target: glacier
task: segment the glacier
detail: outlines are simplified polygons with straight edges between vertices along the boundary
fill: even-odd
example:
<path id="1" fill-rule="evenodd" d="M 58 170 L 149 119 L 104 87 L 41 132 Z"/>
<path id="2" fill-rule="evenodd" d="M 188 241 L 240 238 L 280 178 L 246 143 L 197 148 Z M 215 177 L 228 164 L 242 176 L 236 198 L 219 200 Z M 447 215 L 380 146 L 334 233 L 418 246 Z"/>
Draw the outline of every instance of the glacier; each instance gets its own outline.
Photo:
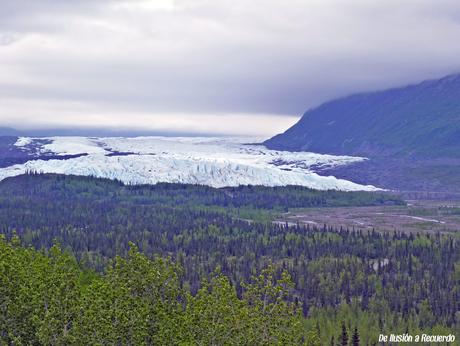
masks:
<path id="1" fill-rule="evenodd" d="M 257 144 L 246 144 L 260 142 L 259 138 L 197 137 L 152 137 L 131 138 L 117 137 L 102 138 L 88 137 L 54 137 L 38 138 L 20 137 L 15 144 L 17 150 L 33 151 L 29 161 L 0 169 L 0 180 L 32 171 L 37 172 L 89 176 L 116 179 L 128 184 L 154 184 L 160 182 L 198 184 L 220 187 L 244 185 L 258 185 L 273 186 L 298 185 L 320 190 L 375 191 L 380 189 L 371 185 L 363 185 L 331 176 L 321 176 L 314 172 L 321 168 L 345 165 L 366 159 L 358 157 L 326 155 L 306 152 L 294 152 L 271 150 Z M 43 160 L 39 158 L 48 154 L 60 156 L 71 155 L 84 155 L 71 158 Z"/>

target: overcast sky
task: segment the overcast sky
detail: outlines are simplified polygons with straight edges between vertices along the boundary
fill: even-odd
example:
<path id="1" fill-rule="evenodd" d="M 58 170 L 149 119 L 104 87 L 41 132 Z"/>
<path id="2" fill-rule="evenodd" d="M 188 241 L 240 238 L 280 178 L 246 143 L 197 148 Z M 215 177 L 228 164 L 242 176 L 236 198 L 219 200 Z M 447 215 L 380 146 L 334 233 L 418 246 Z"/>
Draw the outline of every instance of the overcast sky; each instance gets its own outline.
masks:
<path id="1" fill-rule="evenodd" d="M 460 2 L 456 0 L 204 0 L 71 0 L 0 0 L 0 125 L 18 128 L 95 127 L 197 133 L 237 134 L 270 136 L 286 129 L 306 110 L 332 98 L 360 91 L 374 90 L 411 83 L 460 71 Z"/>

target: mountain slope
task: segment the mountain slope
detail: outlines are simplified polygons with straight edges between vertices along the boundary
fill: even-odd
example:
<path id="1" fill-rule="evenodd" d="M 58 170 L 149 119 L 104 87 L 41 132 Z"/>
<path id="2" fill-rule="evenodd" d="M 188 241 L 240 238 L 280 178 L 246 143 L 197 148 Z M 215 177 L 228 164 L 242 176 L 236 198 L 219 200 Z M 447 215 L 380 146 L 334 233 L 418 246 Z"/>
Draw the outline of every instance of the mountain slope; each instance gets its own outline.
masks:
<path id="1" fill-rule="evenodd" d="M 460 157 L 460 73 L 415 85 L 378 92 L 358 94 L 331 101 L 306 112 L 299 122 L 285 132 L 267 140 L 264 144 L 271 149 L 297 151 L 310 151 L 319 153 L 357 155 L 371 157 L 400 157 L 421 158 L 444 157 Z"/>
<path id="2" fill-rule="evenodd" d="M 0 136 L 20 136 L 21 134 L 21 132 L 15 129 L 7 127 L 0 127 Z"/>

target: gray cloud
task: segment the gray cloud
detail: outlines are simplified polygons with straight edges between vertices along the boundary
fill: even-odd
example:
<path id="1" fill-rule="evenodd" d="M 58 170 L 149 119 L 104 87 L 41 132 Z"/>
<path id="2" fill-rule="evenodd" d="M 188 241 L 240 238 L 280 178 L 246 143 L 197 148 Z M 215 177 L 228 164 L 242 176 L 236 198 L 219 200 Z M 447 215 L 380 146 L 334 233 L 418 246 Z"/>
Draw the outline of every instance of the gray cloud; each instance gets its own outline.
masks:
<path id="1" fill-rule="evenodd" d="M 252 0 L 136 0 L 69 1 L 47 0 L 0 1 L 0 123 L 19 126 L 44 126 L 56 124 L 97 125 L 104 121 L 110 126 L 148 126 L 152 128 L 172 127 L 176 130 L 204 117 L 220 116 L 221 132 L 225 132 L 226 124 L 243 115 L 249 119 L 252 114 L 259 114 L 250 121 L 254 134 L 263 134 L 253 119 L 268 119 L 273 125 L 264 129 L 267 135 L 279 131 L 292 122 L 292 117 L 328 99 L 354 92 L 379 89 L 418 81 L 460 71 L 460 43 L 460 5 L 459 1 L 398 0 L 376 1 L 354 0 Z"/>

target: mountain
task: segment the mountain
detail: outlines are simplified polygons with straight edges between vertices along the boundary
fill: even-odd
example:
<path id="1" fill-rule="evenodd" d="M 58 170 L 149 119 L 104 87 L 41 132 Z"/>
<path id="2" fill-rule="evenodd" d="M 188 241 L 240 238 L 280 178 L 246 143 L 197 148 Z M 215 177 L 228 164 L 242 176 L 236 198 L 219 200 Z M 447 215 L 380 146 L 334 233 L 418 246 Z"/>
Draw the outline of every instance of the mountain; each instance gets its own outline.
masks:
<path id="1" fill-rule="evenodd" d="M 21 134 L 21 132 L 15 129 L 7 127 L 0 127 L 0 136 L 20 136 Z"/>
<path id="2" fill-rule="evenodd" d="M 460 158 L 460 73 L 437 80 L 426 81 L 419 84 L 377 92 L 357 94 L 328 102 L 306 112 L 299 122 L 285 132 L 263 142 L 268 148 L 277 150 L 308 151 L 320 153 L 374 157 L 413 158 Z"/>

